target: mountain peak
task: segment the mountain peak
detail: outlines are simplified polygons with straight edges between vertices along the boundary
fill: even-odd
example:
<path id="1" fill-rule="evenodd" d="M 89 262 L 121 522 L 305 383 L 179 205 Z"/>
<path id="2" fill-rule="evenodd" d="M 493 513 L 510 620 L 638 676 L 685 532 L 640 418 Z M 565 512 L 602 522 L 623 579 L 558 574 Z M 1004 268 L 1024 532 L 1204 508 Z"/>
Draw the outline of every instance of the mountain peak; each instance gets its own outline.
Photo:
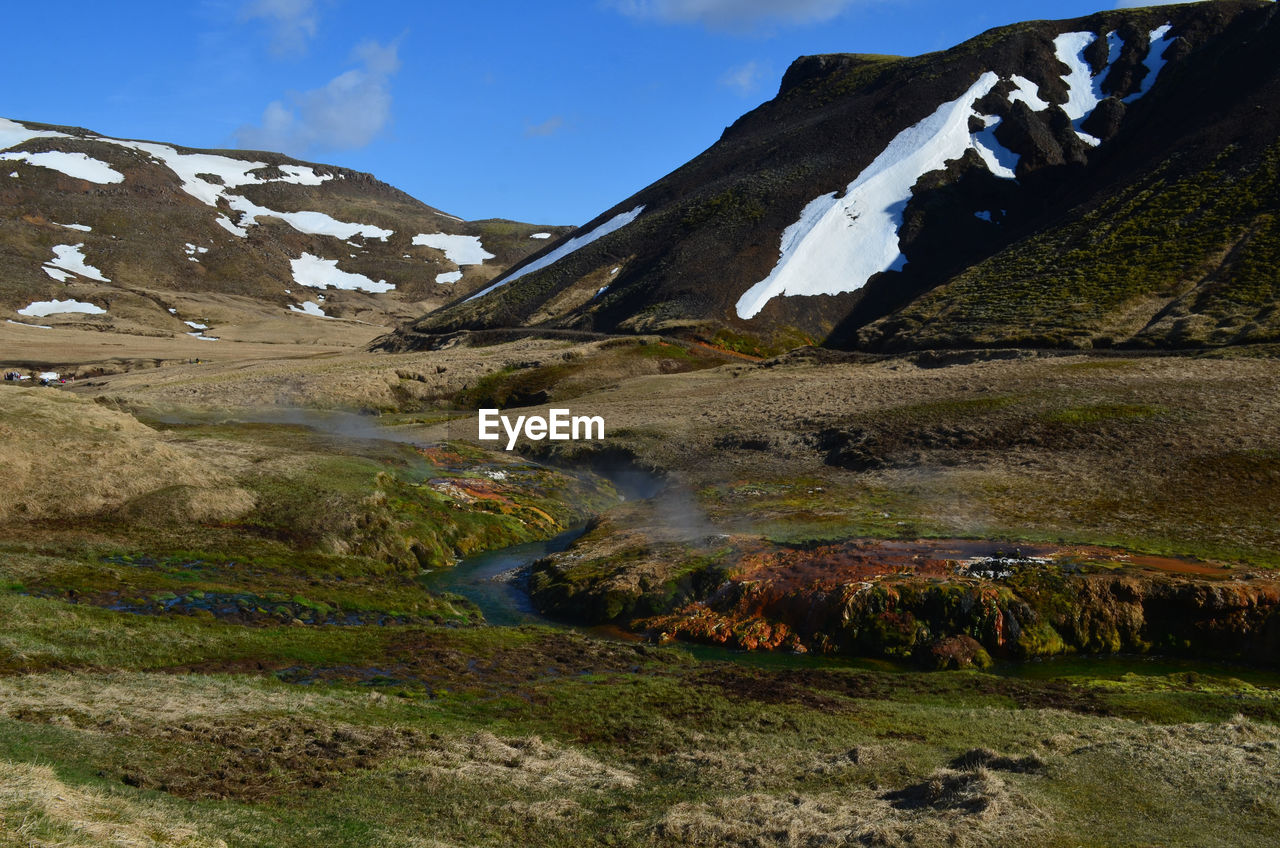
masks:
<path id="1" fill-rule="evenodd" d="M 1235 289 L 1257 289 L 1256 270 L 1274 242 L 1265 224 L 1277 203 L 1266 162 L 1280 131 L 1272 104 L 1280 98 L 1280 33 L 1273 2 L 1225 1 L 1110 11 L 1070 21 L 1032 21 L 991 30 L 952 49 L 911 58 L 850 54 L 803 56 L 788 68 L 778 96 L 737 120 L 705 153 L 609 210 L 573 236 L 494 280 L 484 296 L 439 309 L 385 342 L 392 347 L 429 344 L 432 334 L 501 326 L 677 333 L 769 351 L 811 341 L 870 348 L 1029 343 L 1059 346 L 1216 344 L 1280 334 L 1280 320 L 1262 310 L 1258 330 Z M 1213 195 L 1223 225 L 1206 236 L 1180 216 L 1185 227 L 1158 225 L 1169 246 L 1134 243 L 1127 221 L 1146 203 L 1190 203 L 1179 193 L 1214 184 L 1233 187 Z M 1110 233 L 1126 246 L 1094 252 L 1078 243 L 1089 234 Z M 1238 243 L 1245 247 L 1204 291 L 1210 263 Z M 1178 301 L 1175 311 L 1201 315 L 1175 331 L 1155 317 Z M 1091 274 L 1118 282 L 1099 291 L 1078 270 L 1100 264 Z M 973 326 L 942 320 L 963 302 Z M 623 226 L 601 232 L 600 226 L 641 207 Z M 1188 331 L 1225 320 L 1234 330 Z M 1070 251 L 1075 268 L 1054 263 Z M 996 276 L 976 281 L 979 266 Z M 1036 268 L 1034 283 L 1017 269 Z"/>

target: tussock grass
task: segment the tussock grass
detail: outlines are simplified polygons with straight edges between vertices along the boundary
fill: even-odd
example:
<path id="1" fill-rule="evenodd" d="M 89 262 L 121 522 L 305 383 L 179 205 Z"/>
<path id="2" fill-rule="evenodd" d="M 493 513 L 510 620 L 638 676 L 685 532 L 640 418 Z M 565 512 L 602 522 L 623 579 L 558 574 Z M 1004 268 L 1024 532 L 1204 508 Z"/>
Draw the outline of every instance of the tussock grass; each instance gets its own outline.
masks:
<path id="1" fill-rule="evenodd" d="M 159 511 L 179 521 L 218 521 L 240 516 L 255 504 L 252 496 L 223 474 L 202 464 L 199 459 L 130 416 L 56 390 L 6 389 L 0 411 L 0 466 L 6 470 L 0 478 L 0 520 L 53 520 L 83 517 L 133 504 L 135 509 Z"/>
<path id="2" fill-rule="evenodd" d="M 167 805 L 137 800 L 66 784 L 51 767 L 0 761 L 0 845 L 27 848 L 158 848 L 226 848 L 227 842 L 202 835 L 199 827 L 186 821 Z"/>

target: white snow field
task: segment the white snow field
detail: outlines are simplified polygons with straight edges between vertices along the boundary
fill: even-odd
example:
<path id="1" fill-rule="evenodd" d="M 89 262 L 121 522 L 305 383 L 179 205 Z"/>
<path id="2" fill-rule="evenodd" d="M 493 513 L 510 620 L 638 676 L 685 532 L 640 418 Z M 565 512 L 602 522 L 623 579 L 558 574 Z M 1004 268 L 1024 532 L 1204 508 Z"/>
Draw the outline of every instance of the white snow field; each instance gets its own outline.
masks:
<path id="1" fill-rule="evenodd" d="M 1097 38 L 1096 34 L 1089 32 L 1076 32 L 1060 34 L 1054 41 L 1056 57 L 1069 68 L 1069 73 L 1063 77 L 1068 86 L 1068 101 L 1061 106 L 1072 122 L 1078 136 L 1090 146 L 1098 146 L 1101 140 L 1079 129 L 1082 123 L 1106 96 L 1102 91 L 1102 84 L 1111 66 L 1119 56 L 1123 42 L 1115 31 L 1107 34 L 1108 46 L 1108 57 L 1105 67 L 1095 76 L 1083 55 L 1085 51 Z"/>
<path id="2" fill-rule="evenodd" d="M 481 265 L 485 260 L 495 256 L 483 248 L 480 238 L 475 236 L 435 233 L 433 234 L 417 234 L 412 240 L 413 245 L 430 247 L 443 251 L 448 260 L 459 266 L 470 265 Z"/>
<path id="3" fill-rule="evenodd" d="M 298 284 L 314 288 L 332 288 L 363 291 L 373 293 L 383 293 L 395 289 L 395 285 L 380 281 L 375 282 L 362 275 L 343 271 L 337 267 L 338 260 L 328 260 L 304 252 L 300 258 L 291 260 L 291 266 L 294 279 Z"/>
<path id="4" fill-rule="evenodd" d="M 104 314 L 106 310 L 91 303 L 78 301 L 73 299 L 63 300 L 55 300 L 34 302 L 22 309 L 16 310 L 19 315 L 31 317 L 46 317 L 52 315 L 69 313 Z"/>
<path id="5" fill-rule="evenodd" d="M 58 171 L 68 176 L 100 184 L 111 184 L 123 182 L 125 177 L 106 163 L 79 152 L 52 151 L 37 153 L 29 153 L 20 151 L 0 154 L 0 160 L 11 161 L 24 161 L 35 166 Z"/>
<path id="6" fill-rule="evenodd" d="M 203 324 L 191 321 L 184 321 L 183 323 L 195 330 L 202 331 L 208 329 L 208 325 Z"/>
<path id="7" fill-rule="evenodd" d="M 333 178 L 331 174 L 317 174 L 312 167 L 297 165 L 283 165 L 278 168 L 284 176 L 266 177 L 256 172 L 270 167 L 267 163 L 205 153 L 182 153 L 169 145 L 91 135 L 90 140 L 115 145 L 143 153 L 170 169 L 180 180 L 184 191 L 207 205 L 216 207 L 221 198 L 242 215 L 238 223 L 221 214 L 214 220 L 234 236 L 247 236 L 247 226 L 256 224 L 259 216 L 280 217 L 301 233 L 349 238 L 356 235 L 384 240 L 394 232 L 371 225 L 341 222 L 319 211 L 278 212 L 258 205 L 229 191 L 242 186 L 277 182 L 313 186 Z M 104 163 L 80 153 L 51 152 L 34 154 L 17 151 L 0 155 L 4 159 L 22 159 L 39 166 L 55 168 L 76 177 L 105 183 L 122 181 L 124 177 Z M 65 133 L 29 129 L 18 122 L 0 118 L 0 150 L 5 150 L 33 138 L 72 138 Z M 200 174 L 217 176 L 221 183 L 204 179 Z"/>
<path id="8" fill-rule="evenodd" d="M 534 233 L 529 236 L 530 239 L 539 239 L 539 240 L 551 238 L 551 233 L 541 232 L 537 232 L 539 233 Z"/>
<path id="9" fill-rule="evenodd" d="M 477 299 L 523 276 L 551 265 L 568 255 L 602 237 L 618 230 L 636 220 L 644 209 L 644 205 L 639 205 L 631 210 L 617 215 L 588 232 L 575 236 L 540 258 L 526 265 L 510 275 L 468 298 L 465 302 Z"/>
<path id="10" fill-rule="evenodd" d="M 67 134 L 55 131 L 39 130 L 32 130 L 17 122 L 0 117 L 0 149 L 7 149 L 18 145 L 35 138 L 70 138 Z"/>
<path id="11" fill-rule="evenodd" d="M 900 250 L 899 233 L 904 212 L 919 178 L 974 150 L 994 176 L 1013 180 L 1020 157 L 994 138 L 1001 119 L 976 112 L 975 103 L 990 92 L 1002 78 L 988 71 L 962 96 L 941 106 L 931 115 L 902 131 L 846 189 L 841 197 L 837 191 L 813 199 L 781 236 L 780 257 L 769 276 L 747 289 L 736 303 L 736 313 L 745 320 L 756 316 L 774 296 L 837 294 L 858 290 L 876 273 L 904 268 L 907 260 Z M 1078 128 L 1104 97 L 1101 85 L 1124 45 L 1116 32 L 1108 34 L 1108 65 L 1095 76 L 1082 54 L 1098 38 L 1094 32 L 1073 32 L 1059 35 L 1054 41 L 1056 57 L 1067 67 L 1068 103 L 1061 105 L 1083 140 L 1096 147 L 1099 141 Z M 1147 73 L 1140 92 L 1125 101 L 1137 98 L 1148 91 L 1163 64 L 1163 52 L 1174 39 L 1168 38 L 1169 25 L 1151 31 Z M 1008 78 L 1015 86 L 1008 96 L 1010 103 L 1023 102 L 1035 112 L 1050 108 L 1034 82 L 1015 73 Z M 970 118 L 980 118 L 985 126 L 975 134 L 969 131 Z M 992 221 L 991 211 L 974 213 L 981 220 Z"/>
<path id="12" fill-rule="evenodd" d="M 848 187 L 841 198 L 834 192 L 816 198 L 805 207 L 799 220 L 784 231 L 781 241 L 781 257 L 768 277 L 748 289 L 736 304 L 737 315 L 745 319 L 755 317 L 769 300 L 779 295 L 835 294 L 860 288 L 874 274 L 899 268 L 906 263 L 897 239 L 903 213 L 918 179 L 924 174 L 939 169 L 976 146 L 969 130 L 969 118 L 974 115 L 974 103 L 989 93 L 1001 79 L 993 72 L 984 73 L 963 96 L 943 104 L 931 115 L 898 134 L 885 149 Z"/>
<path id="13" fill-rule="evenodd" d="M 258 216 L 272 216 L 282 219 L 296 230 L 305 234 L 334 236 L 343 239 L 359 236 L 385 241 L 394 231 L 364 224 L 341 222 L 324 213 L 311 211 L 289 212 L 279 212 L 260 206 L 239 195 L 227 195 L 227 201 L 231 208 L 242 213 L 239 223 L 241 227 L 256 224 Z"/>
<path id="14" fill-rule="evenodd" d="M 69 272 L 83 277 L 101 282 L 111 282 L 100 270 L 87 264 L 86 259 L 82 251 L 84 244 L 80 243 L 75 245 L 58 245 L 53 247 L 54 258 L 45 263 L 43 267 L 47 274 L 63 283 L 69 278 L 65 272 Z"/>
<path id="15" fill-rule="evenodd" d="M 450 284 L 455 283 L 462 279 L 463 271 L 453 271 L 451 272 L 443 272 L 436 275 L 435 280 L 436 284 Z"/>

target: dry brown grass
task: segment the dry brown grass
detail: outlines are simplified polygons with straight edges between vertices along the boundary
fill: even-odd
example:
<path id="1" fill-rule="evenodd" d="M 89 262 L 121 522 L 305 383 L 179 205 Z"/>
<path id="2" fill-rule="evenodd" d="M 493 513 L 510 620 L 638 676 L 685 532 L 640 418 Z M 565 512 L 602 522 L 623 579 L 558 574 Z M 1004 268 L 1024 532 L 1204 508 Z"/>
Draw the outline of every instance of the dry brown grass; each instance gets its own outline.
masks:
<path id="1" fill-rule="evenodd" d="M 479 783 L 492 783 L 555 791 L 583 790 L 610 791 L 636 786 L 636 777 L 626 770 L 606 764 L 579 750 L 557 746 L 544 741 L 539 737 L 501 738 L 488 732 L 480 732 L 463 739 L 451 741 L 422 753 L 403 765 L 405 774 L 432 781 L 461 781 Z"/>
<path id="2" fill-rule="evenodd" d="M 0 411 L 0 465 L 6 472 L 0 479 L 0 519 L 44 520 L 77 518 L 119 508 L 149 493 L 159 495 L 158 509 L 175 519 L 192 521 L 223 520 L 241 514 L 254 506 L 252 496 L 236 487 L 230 478 L 203 465 L 198 458 L 172 444 L 160 434 L 128 415 L 59 391 L 4 386 Z"/>
<path id="3" fill-rule="evenodd" d="M 225 841 L 201 835 L 198 828 L 159 805 L 133 800 L 72 786 L 62 781 L 50 767 L 0 761 L 0 845 L 30 848 L 158 848 L 171 845 L 175 848 L 226 848 Z"/>
<path id="4" fill-rule="evenodd" d="M 160 728 L 195 721 L 209 722 L 243 720 L 245 716 L 271 714 L 302 716 L 330 709 L 341 703 L 340 699 L 315 692 L 272 688 L 251 679 L 191 674 L 178 675 L 131 672 L 98 673 L 82 672 L 48 672 L 43 674 L 0 677 L 0 715 L 117 734 L 143 734 L 150 728 Z"/>
<path id="5" fill-rule="evenodd" d="M 1046 815 L 1018 785 L 984 767 L 966 771 L 940 770 L 923 783 L 898 793 L 879 793 L 861 788 L 841 793 L 775 795 L 753 793 L 702 803 L 679 803 L 670 808 L 653 830 L 665 842 L 686 845 L 716 845 L 758 848 L 842 845 L 1038 845 L 1050 824 Z"/>

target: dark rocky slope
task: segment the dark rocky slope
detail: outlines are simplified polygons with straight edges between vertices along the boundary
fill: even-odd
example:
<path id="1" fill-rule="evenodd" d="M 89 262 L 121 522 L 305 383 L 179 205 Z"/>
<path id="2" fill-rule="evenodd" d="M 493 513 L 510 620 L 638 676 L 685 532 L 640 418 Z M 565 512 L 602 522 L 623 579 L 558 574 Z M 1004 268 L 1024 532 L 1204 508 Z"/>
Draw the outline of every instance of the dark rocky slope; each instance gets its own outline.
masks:
<path id="1" fill-rule="evenodd" d="M 737 121 L 701 156 L 604 213 L 573 235 L 583 245 L 540 268 L 537 257 L 508 273 L 513 281 L 478 299 L 455 302 L 382 340 L 389 350 L 428 346 L 456 330 L 513 326 L 691 334 L 744 350 L 766 351 L 811 341 L 871 349 L 1023 344 L 1050 346 L 1130 345 L 1181 346 L 1267 340 L 1280 336 L 1277 209 L 1280 124 L 1280 23 L 1273 3 L 1223 0 L 1181 6 L 1111 11 L 1072 21 L 1023 23 L 990 31 L 949 51 L 912 58 L 843 55 L 803 57 L 788 70 L 777 97 Z M 812 201 L 830 193 L 835 204 L 854 181 L 876 170 L 894 139 L 958 102 L 962 120 L 966 94 L 973 104 L 960 140 L 914 178 L 896 233 L 903 261 L 864 280 L 842 267 L 840 232 L 812 241 L 810 262 L 793 275 L 802 287 L 830 275 L 829 293 L 776 295 L 743 307 L 779 262 L 782 237 Z M 1072 61 L 1086 66 L 1074 89 L 1059 37 L 1084 32 L 1087 43 Z M 592 241 L 591 231 L 640 209 L 633 221 Z M 858 232 L 875 208 L 850 208 L 848 230 Z M 1101 98 L 1072 122 L 1073 104 L 1090 89 Z M 904 141 L 906 154 L 927 147 L 928 137 Z M 562 255 L 572 243 L 549 244 L 543 257 Z M 979 141 L 993 150 L 1006 173 L 983 156 Z M 875 251 L 885 242 L 863 239 Z"/>

